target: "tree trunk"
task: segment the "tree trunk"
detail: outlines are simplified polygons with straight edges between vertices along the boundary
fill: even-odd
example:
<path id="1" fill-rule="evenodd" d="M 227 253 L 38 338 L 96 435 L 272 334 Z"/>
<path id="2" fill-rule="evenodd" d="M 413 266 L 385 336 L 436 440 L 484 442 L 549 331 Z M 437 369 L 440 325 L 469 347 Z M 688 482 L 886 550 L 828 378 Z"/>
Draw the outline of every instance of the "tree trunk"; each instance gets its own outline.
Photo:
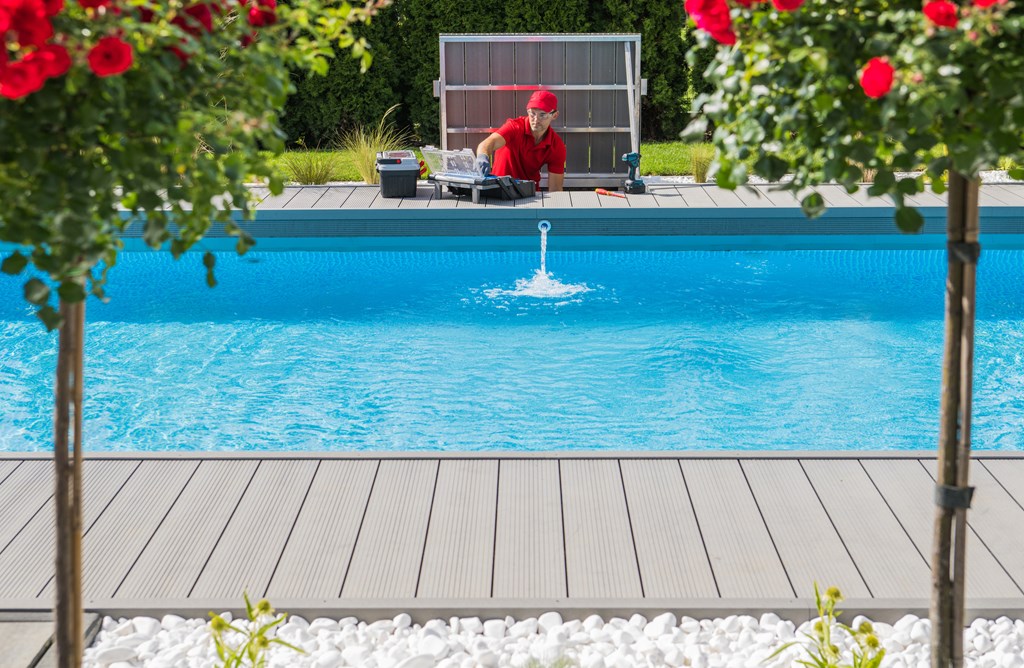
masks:
<path id="1" fill-rule="evenodd" d="M 932 595 L 930 616 L 932 624 L 931 652 L 933 668 L 959 668 L 963 662 L 964 591 L 967 503 L 969 503 L 968 476 L 970 441 L 976 265 L 979 249 L 977 244 L 979 231 L 978 182 L 950 171 L 947 227 L 948 269 L 946 289 L 945 343 L 940 418 L 934 545 L 932 557 Z"/>
<path id="2" fill-rule="evenodd" d="M 56 486 L 55 495 L 57 533 L 56 568 L 55 639 L 58 668 L 78 668 L 81 664 L 83 638 L 81 584 L 81 530 L 82 380 L 84 332 L 84 302 L 68 303 L 62 300 L 59 308 L 64 321 L 60 327 L 55 396 L 55 414 L 54 455 Z M 69 427 L 73 428 L 73 451 L 69 453 Z"/>

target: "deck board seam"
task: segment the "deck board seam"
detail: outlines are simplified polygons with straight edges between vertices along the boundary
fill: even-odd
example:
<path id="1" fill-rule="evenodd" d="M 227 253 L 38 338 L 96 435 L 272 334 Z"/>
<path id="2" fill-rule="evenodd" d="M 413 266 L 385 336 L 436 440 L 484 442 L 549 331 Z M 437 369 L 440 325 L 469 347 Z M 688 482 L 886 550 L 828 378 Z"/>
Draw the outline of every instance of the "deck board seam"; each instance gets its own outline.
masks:
<path id="1" fill-rule="evenodd" d="M 903 521 L 882 492 L 878 485 L 867 470 L 862 461 L 859 458 L 857 461 L 858 465 L 867 477 L 871 484 L 878 494 L 914 548 L 929 569 L 932 567 L 929 559 L 918 547 L 911 534 L 905 525 Z"/>
<path id="2" fill-rule="evenodd" d="M 566 534 L 565 511 L 564 495 L 562 471 L 562 459 L 557 460 L 558 468 L 559 500 L 560 519 L 563 551 L 563 568 L 565 580 L 565 597 L 570 597 L 569 588 L 568 555 Z"/>
<path id="3" fill-rule="evenodd" d="M 267 582 L 262 595 L 266 597 L 273 581 L 294 531 L 315 481 L 323 460 L 317 460 L 317 463 L 307 485 L 303 498 L 299 505 L 281 549 Z"/>
<path id="4" fill-rule="evenodd" d="M 82 535 L 83 539 L 88 533 L 88 532 L 100 519 L 131 479 L 141 467 L 142 461 L 136 459 L 135 466 L 118 488 L 112 495 L 101 511 L 97 514 L 92 523 L 87 527 L 83 528 Z M 45 582 L 35 597 L 37 598 L 42 596 L 49 586 L 51 581 L 56 577 L 52 574 Z"/>
<path id="5" fill-rule="evenodd" d="M 716 597 L 720 599 L 722 598 L 721 590 L 708 547 L 701 524 L 699 515 L 696 510 L 683 467 L 682 460 L 678 459 L 676 461 L 678 468 L 679 468 L 690 509 L 693 514 L 694 519 L 705 555 L 716 593 Z"/>
<path id="6" fill-rule="evenodd" d="M 340 598 L 347 582 L 355 552 L 359 543 L 365 521 L 368 508 L 374 492 L 381 465 L 381 460 L 377 459 L 373 477 L 364 505 L 361 515 L 359 525 L 352 543 L 352 550 L 349 555 L 345 570 L 338 593 L 336 597 Z"/>
<path id="7" fill-rule="evenodd" d="M 116 598 L 118 592 L 138 562 L 141 557 L 153 540 L 174 508 L 202 465 L 202 461 L 198 461 L 188 478 L 184 483 L 160 520 L 154 528 L 152 532 L 123 574 L 120 580 L 111 595 L 111 598 Z"/>
<path id="8" fill-rule="evenodd" d="M 870 597 L 875 599 L 875 595 L 860 566 L 851 551 L 824 502 L 819 491 L 815 486 L 802 461 L 798 461 L 801 471 L 805 477 L 835 533 L 847 554 Z"/>
<path id="9" fill-rule="evenodd" d="M 51 493 L 40 505 L 17 531 L 13 533 L 11 539 L 2 547 L 0 547 L 0 554 L 2 554 L 17 538 L 33 520 L 41 512 L 50 504 L 54 497 L 54 493 Z"/>
<path id="10" fill-rule="evenodd" d="M 185 597 L 190 598 L 201 578 L 218 546 L 223 538 L 245 496 L 262 464 L 261 459 L 254 468 L 249 480 L 236 501 L 235 506 L 225 522 L 216 540 L 213 544 L 203 563 L 202 567 L 198 570 L 194 581 Z"/>
<path id="11" fill-rule="evenodd" d="M 430 533 L 430 529 L 433 516 L 433 511 L 437 495 L 437 490 L 440 471 L 441 460 L 437 459 L 435 469 L 435 479 L 433 484 L 430 503 L 430 507 L 428 511 L 422 544 L 419 566 L 417 570 L 417 577 L 413 597 L 418 597 L 419 593 L 425 559 L 426 551 Z"/>
<path id="12" fill-rule="evenodd" d="M 646 598 L 646 593 L 643 573 L 640 564 L 640 558 L 636 543 L 636 538 L 629 503 L 629 498 L 622 470 L 621 460 L 617 459 L 616 464 L 626 510 L 626 516 L 629 527 L 631 543 L 633 550 L 633 555 L 635 560 L 640 587 L 641 598 Z"/>
<path id="13" fill-rule="evenodd" d="M 501 472 L 502 466 L 502 460 L 497 460 L 497 470 L 495 480 L 495 488 L 494 493 L 495 505 L 492 544 L 492 554 L 490 574 L 490 582 L 489 595 L 494 599 L 495 575 L 497 559 L 498 525 L 500 508 Z"/>
<path id="14" fill-rule="evenodd" d="M 755 494 L 746 471 L 741 461 L 736 460 L 745 484 L 753 500 L 766 533 L 767 533 L 780 565 L 792 592 L 793 596 L 797 598 L 796 589 L 782 556 L 774 535 L 773 535 L 766 519 L 760 503 Z"/>
<path id="15" fill-rule="evenodd" d="M 1022 505 L 1021 500 L 1015 497 L 989 467 L 985 466 L 984 462 L 980 460 L 975 460 L 982 466 L 995 481 L 1007 494 L 1014 502 L 1019 507 L 1024 511 L 1024 505 Z"/>
<path id="16" fill-rule="evenodd" d="M 28 460 L 23 459 L 19 459 L 16 464 L 0 481 L 1 486 L 10 476 L 14 474 L 17 469 Z"/>

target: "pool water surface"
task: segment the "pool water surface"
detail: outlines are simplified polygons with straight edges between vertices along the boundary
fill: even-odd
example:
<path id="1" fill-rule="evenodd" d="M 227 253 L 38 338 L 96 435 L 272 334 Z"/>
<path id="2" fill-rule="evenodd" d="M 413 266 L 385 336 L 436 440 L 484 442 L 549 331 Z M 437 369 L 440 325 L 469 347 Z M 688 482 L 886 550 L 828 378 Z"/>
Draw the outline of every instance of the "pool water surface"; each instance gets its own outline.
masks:
<path id="1" fill-rule="evenodd" d="M 714 450 L 816 450 L 933 449 L 936 442 L 942 352 L 945 255 L 939 251 L 548 251 L 549 280 L 572 288 L 559 297 L 537 297 L 520 288 L 538 271 L 537 252 L 272 252 L 218 255 L 218 287 L 208 290 L 197 253 L 175 263 L 167 254 L 127 252 L 110 274 L 109 303 L 89 302 L 86 350 L 85 446 L 93 451 L 218 450 L 371 451 Z M 996 250 L 985 252 L 979 266 L 973 435 L 975 448 L 1019 451 L 1024 440 L 1024 251 Z M 37 451 L 51 448 L 52 390 L 57 336 L 45 332 L 21 297 L 21 280 L 2 277 L 0 292 L 0 451 Z"/>

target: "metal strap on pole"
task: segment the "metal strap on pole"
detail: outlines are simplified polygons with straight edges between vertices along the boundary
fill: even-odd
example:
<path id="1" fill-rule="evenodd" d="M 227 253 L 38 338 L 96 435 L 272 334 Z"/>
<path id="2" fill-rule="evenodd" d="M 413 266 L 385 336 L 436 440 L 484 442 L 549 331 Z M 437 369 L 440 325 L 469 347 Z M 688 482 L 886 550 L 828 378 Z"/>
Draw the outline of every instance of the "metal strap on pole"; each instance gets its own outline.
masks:
<path id="1" fill-rule="evenodd" d="M 980 257 L 981 251 L 980 243 L 976 242 L 956 241 L 951 241 L 947 243 L 947 252 L 951 257 L 964 264 L 977 264 Z"/>
<path id="2" fill-rule="evenodd" d="M 973 487 L 960 487 L 937 484 L 935 488 L 934 501 L 937 506 L 947 509 L 969 509 L 975 488 Z"/>

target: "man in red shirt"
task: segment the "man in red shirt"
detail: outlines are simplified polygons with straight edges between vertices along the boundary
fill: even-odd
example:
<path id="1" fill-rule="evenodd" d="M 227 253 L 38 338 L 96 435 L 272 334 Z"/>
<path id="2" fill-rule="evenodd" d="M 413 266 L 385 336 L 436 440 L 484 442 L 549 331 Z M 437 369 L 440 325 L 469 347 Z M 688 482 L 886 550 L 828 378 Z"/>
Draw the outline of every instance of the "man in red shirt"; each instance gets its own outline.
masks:
<path id="1" fill-rule="evenodd" d="M 527 115 L 507 120 L 497 131 L 492 133 L 478 145 L 476 164 L 482 175 L 490 173 L 500 176 L 511 176 L 516 179 L 534 180 L 540 188 L 540 168 L 547 164 L 549 192 L 555 192 L 563 190 L 566 155 L 565 143 L 550 126 L 558 116 L 556 96 L 549 91 L 539 90 L 532 95 L 527 104 Z M 494 165 L 492 170 L 489 156 L 494 153 Z"/>

